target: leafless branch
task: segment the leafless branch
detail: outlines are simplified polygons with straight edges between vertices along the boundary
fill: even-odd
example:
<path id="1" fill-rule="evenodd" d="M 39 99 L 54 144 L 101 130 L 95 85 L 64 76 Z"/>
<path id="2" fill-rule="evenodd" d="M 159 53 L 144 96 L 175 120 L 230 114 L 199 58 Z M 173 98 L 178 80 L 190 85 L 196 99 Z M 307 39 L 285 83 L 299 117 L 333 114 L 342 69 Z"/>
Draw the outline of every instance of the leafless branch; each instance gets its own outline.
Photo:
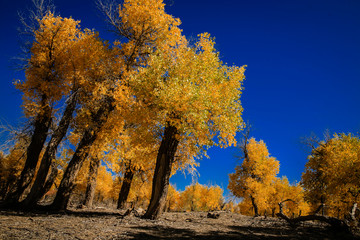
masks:
<path id="1" fill-rule="evenodd" d="M 25 127 L 19 129 L 9 124 L 5 124 L 1 122 L 0 123 L 0 134 L 5 134 L 6 136 L 4 141 L 1 145 L 0 143 L 0 148 L 3 152 L 7 152 L 12 148 L 15 146 L 15 142 L 19 142 L 20 140 L 23 144 L 18 147 L 24 148 L 29 144 L 29 140 L 30 132 L 32 131 L 31 126 L 30 124 L 25 124 Z"/>
<path id="2" fill-rule="evenodd" d="M 247 121 L 246 127 L 242 133 L 242 138 L 238 146 L 241 151 L 241 155 L 236 157 L 240 158 L 238 159 L 246 159 L 248 156 L 247 147 L 248 141 L 250 137 L 250 133 L 252 129 L 252 125 L 248 122 Z"/>
<path id="3" fill-rule="evenodd" d="M 121 2 L 117 0 L 97 0 L 96 3 L 97 7 L 104 16 L 105 17 L 105 21 L 108 25 L 110 31 L 114 32 L 119 36 L 123 36 L 129 38 L 130 33 L 123 28 L 123 25 L 120 17 L 119 16 L 119 12 L 121 4 Z"/>
<path id="4" fill-rule="evenodd" d="M 18 29 L 19 34 L 21 38 L 21 43 L 20 52 L 19 56 L 13 58 L 13 61 L 15 61 L 15 70 L 23 71 L 27 67 L 30 51 L 31 46 L 34 39 L 34 33 L 39 26 L 39 22 L 44 16 L 50 12 L 55 13 L 55 7 L 52 0 L 32 0 L 33 6 L 24 12 L 19 11 L 18 14 L 21 25 Z"/>

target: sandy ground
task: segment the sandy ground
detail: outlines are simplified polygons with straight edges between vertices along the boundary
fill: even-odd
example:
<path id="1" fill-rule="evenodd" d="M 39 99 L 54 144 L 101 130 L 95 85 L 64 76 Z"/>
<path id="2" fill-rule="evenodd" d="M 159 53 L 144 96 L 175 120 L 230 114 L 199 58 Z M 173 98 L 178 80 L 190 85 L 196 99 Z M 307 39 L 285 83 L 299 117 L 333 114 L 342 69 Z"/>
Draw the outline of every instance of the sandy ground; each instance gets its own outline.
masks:
<path id="1" fill-rule="evenodd" d="M 307 239 L 342 239 L 360 239 L 360 238 L 333 231 L 323 224 L 310 222 L 303 224 L 295 229 L 288 227 L 284 221 L 276 218 L 267 218 L 261 217 L 255 218 L 227 212 L 219 212 L 221 216 L 217 219 L 207 218 L 207 212 L 199 212 L 165 213 L 157 220 L 147 220 L 136 217 L 134 213 L 124 216 L 124 211 L 116 211 L 107 209 L 83 210 L 77 210 L 73 209 L 64 213 L 47 213 L 45 212 L 29 213 L 10 211 L 0 211 L 0 239 L 73 239 L 193 239 L 201 239 L 205 240 L 216 239 Z"/>

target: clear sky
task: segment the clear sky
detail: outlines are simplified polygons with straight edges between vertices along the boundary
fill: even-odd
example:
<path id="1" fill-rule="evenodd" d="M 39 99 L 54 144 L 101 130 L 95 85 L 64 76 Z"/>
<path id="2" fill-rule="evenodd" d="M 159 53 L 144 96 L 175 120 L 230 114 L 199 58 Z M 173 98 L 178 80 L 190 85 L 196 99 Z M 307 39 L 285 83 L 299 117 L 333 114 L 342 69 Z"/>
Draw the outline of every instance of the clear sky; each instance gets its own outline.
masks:
<path id="1" fill-rule="evenodd" d="M 335 132 L 360 132 L 360 0 L 224 0 L 220 1 L 208 0 L 165 0 L 167 12 L 181 19 L 183 32 L 189 38 L 195 38 L 199 33 L 208 32 L 216 38 L 217 48 L 223 61 L 231 65 L 248 65 L 244 84 L 245 89 L 241 98 L 244 109 L 244 120 L 249 121 L 253 126 L 252 136 L 265 141 L 271 154 L 280 161 L 280 175 L 286 175 L 291 182 L 300 180 L 306 161 L 307 154 L 300 142 L 300 138 L 314 133 L 321 136 L 325 129 Z M 23 73 L 13 71 L 14 62 L 10 60 L 20 52 L 17 29 L 20 25 L 17 16 L 17 11 L 25 11 L 31 4 L 31 0 L 0 0 L 0 27 L 1 31 L 0 46 L 0 120 L 16 125 L 21 120 L 21 94 L 11 85 L 14 79 L 23 78 Z M 209 150 L 210 159 L 203 158 L 200 163 L 198 181 L 203 184 L 217 184 L 226 189 L 228 182 L 228 174 L 232 172 L 238 162 L 234 156 L 237 152 L 236 148 L 221 149 L 213 148 Z M 81 21 L 82 27 L 96 29 L 102 38 L 111 40 L 113 36 L 106 30 L 105 25 L 92 0 L 55 0 L 56 10 L 64 17 L 72 17 Z M 191 177 L 177 174 L 171 180 L 181 190 L 191 182 Z"/>

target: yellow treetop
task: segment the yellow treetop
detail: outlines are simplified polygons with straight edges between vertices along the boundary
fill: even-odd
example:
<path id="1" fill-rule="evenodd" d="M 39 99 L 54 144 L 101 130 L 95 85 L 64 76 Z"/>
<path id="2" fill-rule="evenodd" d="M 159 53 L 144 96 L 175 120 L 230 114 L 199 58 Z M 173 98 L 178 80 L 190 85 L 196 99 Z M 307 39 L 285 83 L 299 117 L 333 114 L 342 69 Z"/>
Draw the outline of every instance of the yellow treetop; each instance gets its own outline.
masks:
<path id="1" fill-rule="evenodd" d="M 332 138 L 325 142 L 321 142 L 318 147 L 313 149 L 306 167 L 305 171 L 302 176 L 302 184 L 306 191 L 306 196 L 313 205 L 313 210 L 317 208 L 323 202 L 326 206 L 326 210 L 327 214 L 337 217 L 342 216 L 349 211 L 353 204 L 358 202 L 360 194 L 360 144 L 359 137 L 354 135 L 341 133 L 342 134 L 335 134 Z"/>
<path id="2" fill-rule="evenodd" d="M 229 67 L 221 62 L 214 47 L 214 40 L 207 34 L 202 34 L 193 48 L 184 40 L 173 48 L 165 50 L 159 49 L 149 57 L 146 67 L 140 68 L 137 74 L 131 78 L 130 85 L 134 87 L 137 98 L 141 103 L 143 110 L 159 129 L 163 129 L 166 124 L 170 124 L 178 129 L 180 144 L 179 149 L 186 149 L 191 153 L 186 156 L 189 162 L 202 153 L 205 147 L 217 144 L 222 147 L 230 146 L 236 144 L 235 133 L 243 127 L 243 122 L 241 116 L 242 110 L 240 98 L 244 76 L 244 67 Z M 214 137 L 218 135 L 218 141 L 215 141 Z"/>
<path id="3" fill-rule="evenodd" d="M 268 197 L 276 192 L 272 183 L 274 182 L 279 171 L 279 162 L 275 158 L 270 156 L 267 148 L 265 144 L 262 140 L 258 142 L 253 138 L 251 138 L 246 145 L 247 151 L 247 155 L 241 165 L 235 168 L 235 173 L 229 174 L 229 179 L 230 177 L 228 188 L 234 196 L 246 199 L 253 199 L 259 209 L 266 209 L 268 206 Z"/>
<path id="4" fill-rule="evenodd" d="M 25 116 L 30 117 L 35 115 L 39 109 L 40 101 L 45 101 L 45 103 L 53 107 L 54 103 L 60 100 L 71 92 L 81 89 L 83 98 L 88 93 L 97 88 L 93 76 L 95 72 L 98 76 L 105 75 L 105 70 L 101 65 L 106 66 L 103 63 L 105 59 L 109 59 L 105 46 L 102 41 L 98 38 L 97 33 L 87 29 L 81 31 L 79 22 L 71 18 L 65 18 L 49 13 L 39 20 L 39 27 L 34 33 L 34 41 L 30 50 L 31 54 L 25 73 L 26 75 L 26 80 L 22 82 L 16 82 L 16 86 L 23 92 Z"/>

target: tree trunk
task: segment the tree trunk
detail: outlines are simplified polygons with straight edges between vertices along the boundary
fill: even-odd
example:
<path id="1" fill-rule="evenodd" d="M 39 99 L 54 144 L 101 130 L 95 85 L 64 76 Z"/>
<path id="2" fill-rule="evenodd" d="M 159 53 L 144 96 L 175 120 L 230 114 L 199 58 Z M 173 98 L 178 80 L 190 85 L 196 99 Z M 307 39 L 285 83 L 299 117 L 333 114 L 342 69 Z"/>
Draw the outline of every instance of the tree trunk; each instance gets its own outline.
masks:
<path id="1" fill-rule="evenodd" d="M 255 198 L 251 196 L 250 195 L 251 200 L 254 210 L 254 216 L 257 217 L 259 216 L 257 204 L 255 202 Z"/>
<path id="2" fill-rule="evenodd" d="M 174 159 L 175 155 L 179 142 L 176 138 L 177 128 L 168 124 L 167 124 L 164 131 L 164 135 L 159 149 L 157 157 L 156 166 L 153 179 L 151 200 L 149 205 L 147 211 L 143 217 L 149 219 L 156 219 L 163 212 L 166 201 L 167 194 L 169 185 L 169 180 Z"/>
<path id="3" fill-rule="evenodd" d="M 89 149 L 96 139 L 98 134 L 102 127 L 106 122 L 109 115 L 115 108 L 113 105 L 114 99 L 109 97 L 104 99 L 103 104 L 92 117 L 93 126 L 88 127 L 85 131 L 67 168 L 64 174 L 63 178 L 61 182 L 54 201 L 51 206 L 51 209 L 56 210 L 66 210 L 67 205 L 70 198 L 70 195 L 75 186 L 74 182 L 81 167 L 88 155 Z"/>
<path id="4" fill-rule="evenodd" d="M 272 208 L 272 217 L 275 217 L 275 208 Z"/>
<path id="5" fill-rule="evenodd" d="M 51 169 L 50 174 L 49 174 L 43 187 L 44 188 L 41 188 L 39 193 L 37 202 L 40 201 L 51 188 L 55 181 L 58 174 L 58 169 L 54 161 L 53 163 L 52 161 L 51 165 Z"/>
<path id="6" fill-rule="evenodd" d="M 47 134 L 52 121 L 52 111 L 51 107 L 47 103 L 47 96 L 43 94 L 42 98 L 41 103 L 42 108 L 36 118 L 34 124 L 34 131 L 31 137 L 31 140 L 27 150 L 25 165 L 17 182 L 12 192 L 8 196 L 6 200 L 7 204 L 17 204 L 21 196 L 25 190 L 31 182 L 35 174 L 36 168 L 39 158 L 40 154 L 42 150 L 47 137 Z"/>
<path id="7" fill-rule="evenodd" d="M 117 209 L 121 209 L 124 208 L 127 201 L 128 196 L 130 191 L 131 185 L 133 179 L 134 173 L 132 169 L 131 168 L 131 164 L 128 164 L 128 165 L 126 168 L 124 177 L 119 195 L 117 207 Z"/>
<path id="8" fill-rule="evenodd" d="M 83 205 L 88 208 L 92 208 L 94 196 L 95 196 L 96 182 L 98 171 L 100 164 L 100 158 L 96 157 L 91 159 L 88 176 L 87 186 L 86 190 L 85 197 Z"/>
<path id="9" fill-rule="evenodd" d="M 66 134 L 71 121 L 73 119 L 72 116 L 76 106 L 77 98 L 77 90 L 67 99 L 67 105 L 59 124 L 57 128 L 54 132 L 44 154 L 34 183 L 32 187 L 30 192 L 26 198 L 22 203 L 22 206 L 26 208 L 30 208 L 36 205 L 37 201 L 40 200 L 43 195 L 42 193 L 46 190 L 45 185 L 46 179 L 52 162 L 55 157 L 56 152 L 59 145 Z"/>
<path id="10" fill-rule="evenodd" d="M 88 154 L 87 148 L 90 147 L 95 140 L 96 136 L 95 132 L 90 128 L 85 132 L 67 168 L 64 174 L 55 198 L 51 206 L 51 209 L 56 210 L 66 210 L 67 205 L 70 198 L 70 195 L 75 186 L 74 182 L 81 167 L 86 158 L 87 158 Z"/>

